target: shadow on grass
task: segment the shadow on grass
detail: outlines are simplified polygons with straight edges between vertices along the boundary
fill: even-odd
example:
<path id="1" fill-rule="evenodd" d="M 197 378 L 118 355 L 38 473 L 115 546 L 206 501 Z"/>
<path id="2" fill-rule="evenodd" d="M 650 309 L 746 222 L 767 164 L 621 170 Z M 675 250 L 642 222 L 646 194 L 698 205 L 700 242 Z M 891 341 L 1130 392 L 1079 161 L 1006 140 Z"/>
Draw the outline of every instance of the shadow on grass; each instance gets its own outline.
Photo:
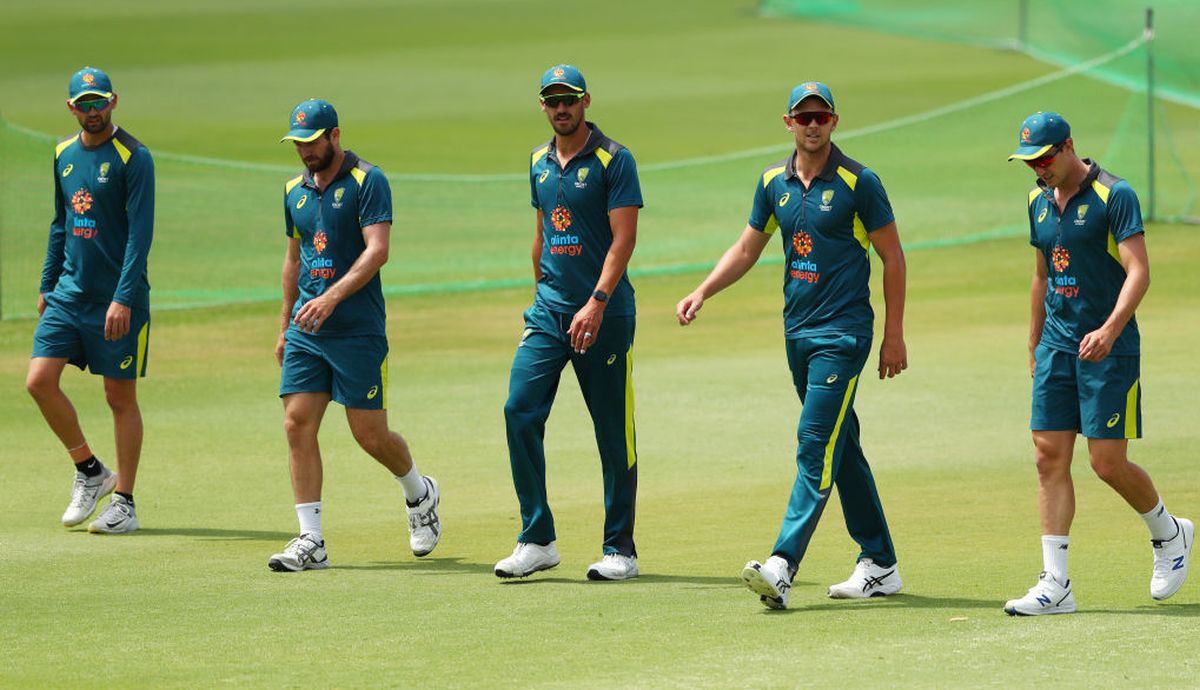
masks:
<path id="1" fill-rule="evenodd" d="M 334 564 L 330 569 L 351 570 L 388 570 L 416 572 L 456 573 L 494 576 L 494 564 L 468 561 L 460 557 L 435 558 L 437 557 L 398 561 L 376 561 L 359 564 Z M 626 587 L 663 584 L 686 585 L 696 588 L 736 589 L 744 586 L 738 578 L 694 575 L 643 574 L 637 578 L 620 584 Z M 560 566 L 550 571 L 543 571 L 524 578 L 495 578 L 498 584 L 509 586 L 526 585 L 577 585 L 583 583 L 599 586 L 615 586 L 619 583 L 587 580 L 585 568 L 580 568 L 576 578 L 573 572 Z"/>
<path id="2" fill-rule="evenodd" d="M 1150 615 L 1168 617 L 1200 617 L 1200 604 L 1193 603 L 1187 604 L 1174 604 L 1166 603 L 1157 605 L 1142 605 L 1128 609 L 1079 609 L 1076 614 L 1137 615 Z"/>
<path id="3" fill-rule="evenodd" d="M 210 541 L 286 541 L 296 536 L 294 532 L 251 530 L 243 530 L 208 528 L 141 528 L 130 536 L 142 535 L 147 536 L 176 536 L 187 537 Z"/>
<path id="4" fill-rule="evenodd" d="M 958 597 L 936 597 L 902 593 L 889 596 L 855 600 L 827 600 L 810 604 L 797 598 L 794 587 L 788 609 L 782 610 L 763 609 L 762 613 L 769 615 L 797 614 L 826 611 L 851 612 L 868 612 L 872 610 L 885 609 L 889 610 L 910 608 L 915 609 L 993 609 L 998 614 L 1002 614 L 1003 601 L 992 599 L 973 599 Z"/>
<path id="5" fill-rule="evenodd" d="M 491 565 L 473 562 L 467 562 L 459 557 L 449 557 L 415 558 L 411 560 L 399 561 L 373 561 L 366 563 L 352 564 L 336 563 L 330 567 L 335 570 L 388 570 L 422 572 L 455 573 L 478 573 L 486 571 L 491 574 Z"/>

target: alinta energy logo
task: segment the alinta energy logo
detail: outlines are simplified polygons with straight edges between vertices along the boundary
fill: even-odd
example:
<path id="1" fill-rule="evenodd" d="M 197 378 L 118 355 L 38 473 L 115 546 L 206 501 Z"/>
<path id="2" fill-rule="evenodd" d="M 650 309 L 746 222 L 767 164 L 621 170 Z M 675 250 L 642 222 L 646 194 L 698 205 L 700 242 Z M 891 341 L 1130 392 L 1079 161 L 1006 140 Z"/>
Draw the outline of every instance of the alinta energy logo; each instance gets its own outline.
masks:
<path id="1" fill-rule="evenodd" d="M 820 274 L 816 263 L 805 258 L 813 251 L 813 244 L 811 236 L 803 231 L 797 231 L 792 238 L 792 246 L 800 258 L 792 260 L 789 265 L 789 276 L 794 279 L 812 284 L 819 282 Z"/>
<path id="2" fill-rule="evenodd" d="M 1070 266 L 1070 254 L 1063 246 L 1056 246 L 1052 252 L 1052 261 L 1054 269 L 1058 272 L 1063 272 Z"/>
<path id="3" fill-rule="evenodd" d="M 809 234 L 803 231 L 799 231 L 793 235 L 792 243 L 795 250 L 801 257 L 807 257 L 811 252 L 813 248 L 812 238 Z"/>
<path id="4" fill-rule="evenodd" d="M 72 195 L 71 203 L 73 210 L 78 214 L 86 213 L 91 207 L 93 203 L 93 198 L 86 189 L 81 188 Z"/>
<path id="5" fill-rule="evenodd" d="M 550 245 L 549 251 L 551 255 L 560 255 L 577 256 L 582 253 L 582 248 L 580 236 L 565 232 L 572 226 L 572 217 L 569 209 L 563 206 L 558 206 L 551 212 L 550 217 L 551 224 L 557 232 L 549 237 Z"/>
<path id="6" fill-rule="evenodd" d="M 312 259 L 310 266 L 310 277 L 328 280 L 336 276 L 333 259 L 320 256 L 326 248 L 328 240 L 326 234 L 322 231 L 317 231 L 313 237 L 312 244 L 318 255 Z"/>
<path id="7" fill-rule="evenodd" d="M 1056 245 L 1052 251 L 1051 256 L 1051 262 L 1057 274 L 1053 278 L 1054 292 L 1065 298 L 1074 298 L 1078 296 L 1080 289 L 1075 277 L 1064 273 L 1070 265 L 1070 254 L 1068 250 L 1060 245 Z"/>

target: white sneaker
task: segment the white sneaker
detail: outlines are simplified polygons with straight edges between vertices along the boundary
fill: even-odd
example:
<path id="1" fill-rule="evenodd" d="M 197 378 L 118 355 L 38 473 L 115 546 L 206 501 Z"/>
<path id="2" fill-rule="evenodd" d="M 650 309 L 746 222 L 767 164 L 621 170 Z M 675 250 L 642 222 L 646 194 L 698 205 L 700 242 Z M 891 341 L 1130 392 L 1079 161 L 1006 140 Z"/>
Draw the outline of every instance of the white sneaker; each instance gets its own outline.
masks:
<path id="1" fill-rule="evenodd" d="M 1179 529 L 1175 537 L 1169 540 L 1151 540 L 1154 556 L 1153 572 L 1150 587 L 1151 597 L 1156 600 L 1164 600 L 1174 595 L 1184 583 L 1188 574 L 1188 562 L 1192 548 L 1194 533 L 1194 526 L 1191 520 L 1175 517 L 1174 519 Z"/>
<path id="2" fill-rule="evenodd" d="M 108 505 L 94 521 L 89 524 L 88 531 L 92 533 L 117 534 L 131 532 L 139 529 L 139 523 L 137 518 L 134 504 L 122 496 L 114 494 Z"/>
<path id="3" fill-rule="evenodd" d="M 77 470 L 75 476 L 70 503 L 62 517 L 63 525 L 69 527 L 78 525 L 91 516 L 99 499 L 114 491 L 118 475 L 102 465 L 102 473 L 94 477 L 89 477 Z"/>
<path id="4" fill-rule="evenodd" d="M 871 558 L 863 558 L 857 562 L 855 569 L 847 581 L 832 585 L 828 589 L 828 597 L 845 599 L 854 598 L 867 598 L 894 594 L 900 591 L 902 587 L 902 581 L 896 565 L 886 568 L 876 565 Z"/>
<path id="5" fill-rule="evenodd" d="M 589 580 L 604 581 L 616 581 L 636 578 L 639 574 L 636 558 L 616 553 L 606 553 L 599 562 L 593 563 L 589 568 L 586 575 Z"/>
<path id="6" fill-rule="evenodd" d="M 278 572 L 296 572 L 308 569 L 323 569 L 329 567 L 328 559 L 324 541 L 318 541 L 308 534 L 303 534 L 287 543 L 283 552 L 275 554 L 270 558 L 268 564 L 271 569 Z"/>
<path id="7" fill-rule="evenodd" d="M 786 609 L 792 578 L 787 561 L 780 556 L 771 556 L 766 562 L 761 564 L 757 561 L 749 561 L 741 573 L 741 578 L 751 590 L 760 596 L 760 601 L 769 608 L 776 609 Z"/>
<path id="8" fill-rule="evenodd" d="M 1006 602 L 1003 610 L 1011 616 L 1019 615 L 1028 616 L 1069 613 L 1077 611 L 1069 579 L 1065 584 L 1061 584 L 1048 572 L 1043 571 L 1039 576 L 1039 581 L 1024 597 Z"/>
<path id="9" fill-rule="evenodd" d="M 544 546 L 532 543 L 524 543 L 518 542 L 516 547 L 510 556 L 496 563 L 494 570 L 496 576 L 502 578 L 521 578 L 542 570 L 547 570 L 559 565 L 560 559 L 554 541 Z"/>
<path id="10" fill-rule="evenodd" d="M 415 556 L 420 557 L 427 555 L 436 547 L 440 539 L 441 526 L 437 510 L 440 499 L 440 492 L 437 482 L 432 477 L 423 476 L 427 489 L 426 495 L 415 504 L 405 503 L 409 521 L 410 543 L 411 550 Z"/>

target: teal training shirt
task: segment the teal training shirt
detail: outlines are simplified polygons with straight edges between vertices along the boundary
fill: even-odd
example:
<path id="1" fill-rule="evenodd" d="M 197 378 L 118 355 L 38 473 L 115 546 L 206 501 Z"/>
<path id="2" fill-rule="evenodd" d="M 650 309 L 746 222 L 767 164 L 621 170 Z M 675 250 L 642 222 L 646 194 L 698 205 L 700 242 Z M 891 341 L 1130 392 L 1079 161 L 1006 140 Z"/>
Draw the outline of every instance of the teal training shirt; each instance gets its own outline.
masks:
<path id="1" fill-rule="evenodd" d="M 553 139 L 533 150 L 530 171 L 531 205 L 543 212 L 543 245 L 540 263 L 542 276 L 537 285 L 536 300 L 550 310 L 573 314 L 585 305 L 594 291 L 613 239 L 608 212 L 617 208 L 643 205 L 635 161 L 631 153 L 619 143 L 607 137 L 592 123 L 586 122 L 590 135 L 583 149 L 570 160 L 564 169 L 559 164 Z M 611 316 L 635 316 L 634 290 L 625 272 L 612 292 L 604 313 Z"/>
<path id="2" fill-rule="evenodd" d="M 833 144 L 827 164 L 807 190 L 798 177 L 792 155 L 767 167 L 757 184 L 748 225 L 770 236 L 779 228 L 786 260 L 784 270 L 784 304 L 785 337 L 789 339 L 819 335 L 845 334 L 871 336 L 873 329 L 873 313 L 869 299 L 869 234 L 895 221 L 886 193 L 876 173 L 844 155 L 837 146 Z"/>
<path id="3" fill-rule="evenodd" d="M 1091 159 L 1083 159 L 1090 169 L 1079 190 L 1068 202 L 1060 216 L 1053 191 L 1040 182 L 1029 194 L 1030 243 L 1041 252 L 1046 263 L 1048 279 L 1045 301 L 1046 319 L 1040 342 L 1051 349 L 1076 354 L 1083 337 L 1103 324 L 1112 313 L 1126 276 L 1117 246 L 1121 242 L 1144 231 L 1138 198 L 1128 182 L 1105 171 Z M 1136 319 L 1132 317 L 1112 345 L 1111 355 L 1139 355 L 1140 339 Z"/>
<path id="4" fill-rule="evenodd" d="M 284 209 L 287 236 L 300 240 L 301 267 L 298 280 L 299 296 L 293 308 L 293 317 L 306 302 L 322 294 L 346 273 L 367 247 L 361 229 L 376 223 L 392 222 L 391 190 L 383 171 L 346 149 L 343 162 L 335 178 L 323 192 L 319 192 L 311 174 L 306 171 L 285 184 Z M 315 335 L 328 336 L 386 335 L 386 311 L 382 293 L 380 276 L 378 271 L 367 283 L 340 303 Z M 297 329 L 293 322 L 288 329 Z"/>
<path id="5" fill-rule="evenodd" d="M 60 141 L 56 147 L 54 163 L 55 215 L 50 227 L 48 247 L 40 284 L 41 294 L 53 293 L 68 300 L 107 304 L 114 302 L 130 307 L 149 309 L 149 285 L 147 273 L 147 259 L 152 240 L 155 193 L 155 174 L 150 152 L 134 137 L 118 127 L 113 137 L 93 148 L 85 147 L 79 134 Z"/>

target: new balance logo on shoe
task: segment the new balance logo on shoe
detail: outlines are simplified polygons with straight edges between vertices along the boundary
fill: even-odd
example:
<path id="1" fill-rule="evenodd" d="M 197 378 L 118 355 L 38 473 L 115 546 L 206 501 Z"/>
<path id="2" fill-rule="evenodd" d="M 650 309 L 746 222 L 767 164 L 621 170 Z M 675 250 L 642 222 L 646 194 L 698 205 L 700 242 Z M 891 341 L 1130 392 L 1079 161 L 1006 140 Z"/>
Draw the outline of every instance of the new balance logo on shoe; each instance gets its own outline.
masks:
<path id="1" fill-rule="evenodd" d="M 1185 556 L 1180 556 L 1173 559 L 1174 565 L 1173 570 L 1182 570 L 1185 566 Z"/>

